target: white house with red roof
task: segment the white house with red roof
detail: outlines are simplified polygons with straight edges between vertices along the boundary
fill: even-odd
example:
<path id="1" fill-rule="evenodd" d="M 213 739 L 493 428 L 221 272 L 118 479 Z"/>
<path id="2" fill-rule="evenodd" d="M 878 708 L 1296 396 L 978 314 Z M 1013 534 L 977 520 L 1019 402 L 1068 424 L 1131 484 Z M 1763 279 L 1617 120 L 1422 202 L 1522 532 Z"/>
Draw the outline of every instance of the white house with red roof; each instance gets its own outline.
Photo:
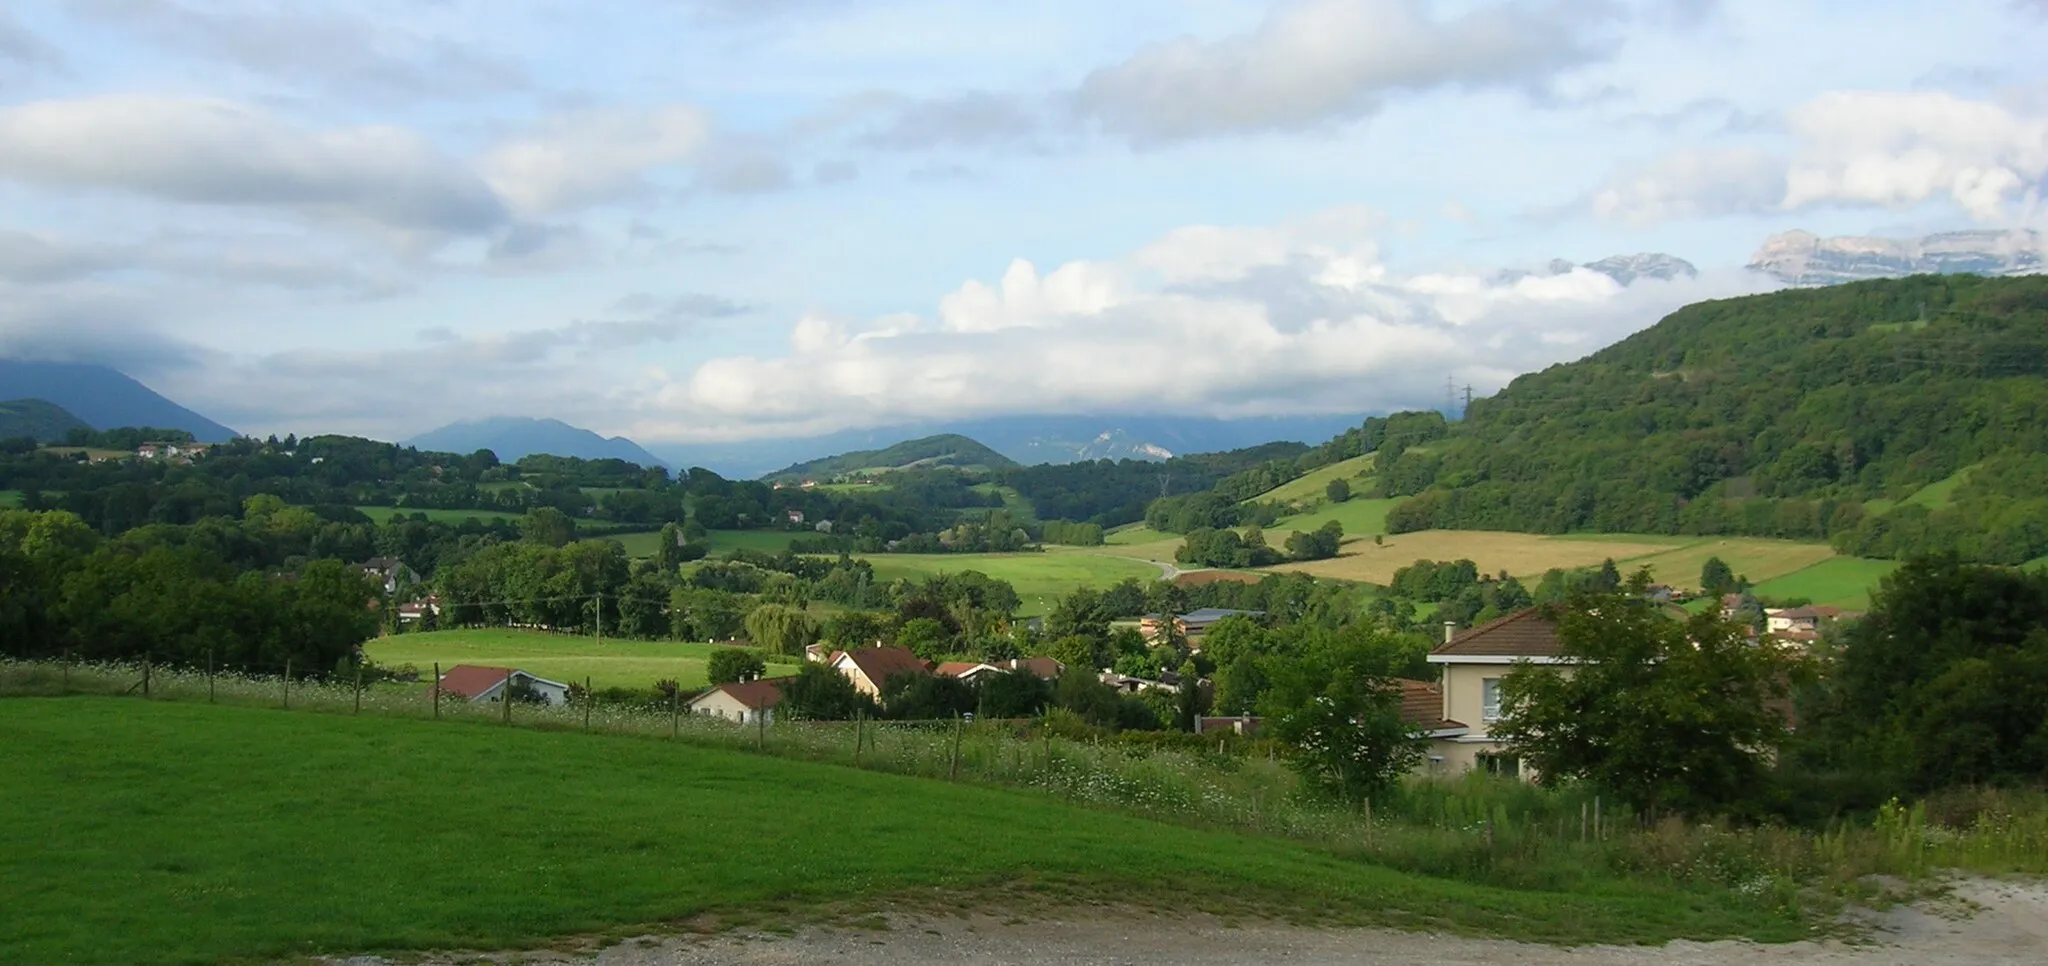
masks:
<path id="1" fill-rule="evenodd" d="M 442 694 L 461 698 L 473 703 L 500 701 L 508 685 L 516 696 L 523 691 L 529 692 L 547 704 L 559 707 L 568 703 L 568 685 L 539 677 L 519 669 L 473 665 L 456 665 L 443 673 L 437 685 Z"/>
<path id="2" fill-rule="evenodd" d="M 768 724 L 774 721 L 774 710 L 782 701 L 781 684 L 790 678 L 774 678 L 728 683 L 715 686 L 691 699 L 687 706 L 689 713 L 727 719 L 742 724 L 755 723 Z"/>

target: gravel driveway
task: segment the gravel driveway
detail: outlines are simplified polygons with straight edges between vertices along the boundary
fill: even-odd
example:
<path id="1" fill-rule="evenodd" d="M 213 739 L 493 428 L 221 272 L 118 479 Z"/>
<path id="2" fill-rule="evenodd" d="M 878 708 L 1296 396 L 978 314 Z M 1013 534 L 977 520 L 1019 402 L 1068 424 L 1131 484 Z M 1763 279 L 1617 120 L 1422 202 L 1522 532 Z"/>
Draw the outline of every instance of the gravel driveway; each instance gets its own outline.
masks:
<path id="1" fill-rule="evenodd" d="M 1007 922 L 994 917 L 892 919 L 887 929 L 807 929 L 787 938 L 735 933 L 705 938 L 642 938 L 588 954 L 547 953 L 489 958 L 504 962 L 562 962 L 606 966 L 951 966 L 958 963 L 997 966 L 1249 966 L 1256 963 L 1307 966 L 1439 964 L 1443 966 L 1593 964 L 1604 966 L 1734 966 L 1738 964 L 1900 964 L 1904 966 L 1977 966 L 1981 964 L 2048 964 L 2048 885 L 1972 880 L 1958 884 L 1951 899 L 1876 915 L 1873 940 L 1853 945 L 1830 941 L 1772 945 L 1678 942 L 1659 947 L 1561 947 L 1383 930 L 1324 929 L 1275 925 L 1228 926 L 1204 917 L 1178 919 L 1138 916 L 1102 919 Z M 477 962 L 471 954 L 428 963 Z M 347 966 L 372 966 L 378 959 L 346 960 Z"/>

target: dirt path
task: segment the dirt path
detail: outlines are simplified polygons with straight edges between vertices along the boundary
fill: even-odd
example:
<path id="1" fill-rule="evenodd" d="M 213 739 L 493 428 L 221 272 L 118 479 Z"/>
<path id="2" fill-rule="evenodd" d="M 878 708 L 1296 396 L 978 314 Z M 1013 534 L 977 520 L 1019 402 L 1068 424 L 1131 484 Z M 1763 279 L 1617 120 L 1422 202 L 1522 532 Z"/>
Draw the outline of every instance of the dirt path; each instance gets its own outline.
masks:
<path id="1" fill-rule="evenodd" d="M 1248 966 L 1253 963 L 1298 966 L 1486 965 L 1707 966 L 1837 964 L 1899 964 L 1903 966 L 1977 966 L 2048 963 L 2048 884 L 2017 884 L 1975 880 L 1959 884 L 1952 899 L 1871 916 L 1877 931 L 1868 943 L 1810 942 L 1764 946 L 1738 942 L 1679 942 L 1660 947 L 1559 947 L 1395 931 L 1320 929 L 1266 924 L 1232 927 L 1206 917 L 1172 919 L 1144 916 L 1017 922 L 989 916 L 891 918 L 887 929 L 807 929 L 787 938 L 734 933 L 707 938 L 643 938 L 590 954 L 507 957 L 508 962 L 571 962 L 602 966 L 794 966 L 808 963 L 841 966 L 949 966 L 966 963 L 1011 966 Z M 474 956 L 429 962 L 477 962 Z M 350 966 L 371 966 L 376 960 L 349 960 Z"/>

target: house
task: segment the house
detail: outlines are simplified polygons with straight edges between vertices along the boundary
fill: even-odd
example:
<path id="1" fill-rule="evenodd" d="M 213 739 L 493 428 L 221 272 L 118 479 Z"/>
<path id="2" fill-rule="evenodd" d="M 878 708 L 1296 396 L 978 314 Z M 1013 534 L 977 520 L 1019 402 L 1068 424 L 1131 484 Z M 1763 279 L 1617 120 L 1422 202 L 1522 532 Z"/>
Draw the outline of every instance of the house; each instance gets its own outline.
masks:
<path id="1" fill-rule="evenodd" d="M 164 454 L 164 448 L 168 445 L 150 442 L 145 442 L 137 446 L 135 454 L 138 458 L 147 459 L 156 459 Z"/>
<path id="2" fill-rule="evenodd" d="M 955 677 L 972 682 L 984 674 L 1002 673 L 1021 670 L 1030 672 L 1044 680 L 1056 680 L 1066 667 L 1061 663 L 1047 656 L 986 662 L 949 661 L 939 664 L 934 670 L 935 674 Z"/>
<path id="3" fill-rule="evenodd" d="M 1175 617 L 1174 625 L 1182 637 L 1192 637 L 1201 635 L 1217 622 L 1227 617 L 1234 616 L 1256 617 L 1264 615 L 1263 611 L 1216 608 L 1203 608 Z M 1159 639 L 1164 628 L 1164 619 L 1159 613 L 1142 615 L 1138 629 L 1148 639 Z"/>
<path id="4" fill-rule="evenodd" d="M 1809 605 L 1795 608 L 1773 608 L 1765 610 L 1766 630 L 1770 633 L 1810 639 L 1817 635 L 1825 624 L 1862 615 L 1829 606 L 1817 606 Z"/>
<path id="5" fill-rule="evenodd" d="M 792 508 L 786 511 L 786 518 L 790 524 L 799 525 L 805 523 L 805 514 L 800 510 Z"/>
<path id="6" fill-rule="evenodd" d="M 508 668 L 472 665 L 456 665 L 443 673 L 437 685 L 439 692 L 473 702 L 492 702 L 501 700 L 506 684 L 511 685 L 515 695 L 526 690 L 548 705 L 560 706 L 568 704 L 568 685 L 538 677 L 522 670 Z"/>
<path id="7" fill-rule="evenodd" d="M 439 617 L 442 612 L 441 599 L 438 595 L 429 595 L 424 598 L 399 605 L 396 610 L 398 620 L 403 623 L 416 622 L 428 616 Z"/>
<path id="8" fill-rule="evenodd" d="M 1438 711 L 1433 723 L 1429 753 L 1432 770 L 1452 775 L 1480 767 L 1506 774 L 1520 774 L 1520 763 L 1501 742 L 1490 737 L 1488 728 L 1501 718 L 1500 681 L 1516 663 L 1526 661 L 1533 664 L 1570 664 L 1557 637 L 1555 624 L 1535 609 L 1526 609 L 1459 633 L 1452 624 L 1446 624 L 1446 642 L 1430 652 L 1426 661 L 1441 668 Z M 1404 684 L 1404 712 L 1411 712 L 1426 718 L 1423 693 Z"/>
<path id="9" fill-rule="evenodd" d="M 1469 730 L 1462 722 L 1447 718 L 1442 688 L 1438 683 L 1398 677 L 1395 682 L 1401 689 L 1400 719 L 1433 742 L 1424 769 L 1425 773 L 1433 775 L 1442 773 L 1446 767 L 1450 756 L 1438 752 L 1433 743 L 1465 736 Z"/>
<path id="10" fill-rule="evenodd" d="M 1256 716 L 1196 716 L 1194 723 L 1194 733 L 1198 734 L 1227 732 L 1249 737 L 1256 735 L 1263 720 Z"/>
<path id="11" fill-rule="evenodd" d="M 781 683 L 791 679 L 786 678 L 767 678 L 717 685 L 691 699 L 687 705 L 689 713 L 723 718 L 742 724 L 753 723 L 768 724 L 774 722 L 774 709 L 782 700 Z"/>
<path id="12" fill-rule="evenodd" d="M 816 643 L 805 646 L 804 657 L 807 662 L 820 663 L 827 663 L 836 652 L 823 643 Z"/>
<path id="13" fill-rule="evenodd" d="M 835 652 L 828 663 L 831 667 L 851 679 L 857 691 L 877 698 L 889 678 L 902 674 L 931 674 L 932 665 L 908 649 L 900 647 L 871 647 Z"/>
<path id="14" fill-rule="evenodd" d="M 363 562 L 360 566 L 363 575 L 379 582 L 384 594 L 391 595 L 406 587 L 419 583 L 421 576 L 395 557 L 373 557 Z"/>

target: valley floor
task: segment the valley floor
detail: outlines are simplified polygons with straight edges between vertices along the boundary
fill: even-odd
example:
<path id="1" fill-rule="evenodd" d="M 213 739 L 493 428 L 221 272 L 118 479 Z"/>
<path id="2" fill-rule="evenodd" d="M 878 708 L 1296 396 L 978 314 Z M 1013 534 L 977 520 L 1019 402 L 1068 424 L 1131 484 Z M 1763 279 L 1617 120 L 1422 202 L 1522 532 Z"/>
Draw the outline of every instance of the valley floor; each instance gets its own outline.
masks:
<path id="1" fill-rule="evenodd" d="M 1285 963 L 1294 966 L 1392 966 L 1398 964 L 1557 966 L 1586 963 L 1601 966 L 1804 966 L 1911 963 L 1917 966 L 1970 966 L 2048 961 L 2048 885 L 1972 879 L 1959 883 L 1950 897 L 1869 916 L 1867 937 L 1854 942 L 1828 941 L 1762 945 L 1739 941 L 1675 942 L 1659 946 L 1556 946 L 1415 932 L 1305 927 L 1270 922 L 1234 923 L 1206 915 L 1178 917 L 1104 909 L 1073 909 L 1029 920 L 979 913 L 936 916 L 925 913 L 879 916 L 851 928 L 807 928 L 790 935 L 738 933 L 682 938 L 643 937 L 598 950 L 547 953 L 517 961 L 586 963 L 596 966 L 778 966 L 827 962 L 847 966 L 929 966 L 975 962 L 1038 966 L 1189 964 L 1193 966 Z M 427 966 L 477 962 L 475 955 L 426 958 Z M 371 966 L 379 960 L 354 959 L 349 966 Z"/>

